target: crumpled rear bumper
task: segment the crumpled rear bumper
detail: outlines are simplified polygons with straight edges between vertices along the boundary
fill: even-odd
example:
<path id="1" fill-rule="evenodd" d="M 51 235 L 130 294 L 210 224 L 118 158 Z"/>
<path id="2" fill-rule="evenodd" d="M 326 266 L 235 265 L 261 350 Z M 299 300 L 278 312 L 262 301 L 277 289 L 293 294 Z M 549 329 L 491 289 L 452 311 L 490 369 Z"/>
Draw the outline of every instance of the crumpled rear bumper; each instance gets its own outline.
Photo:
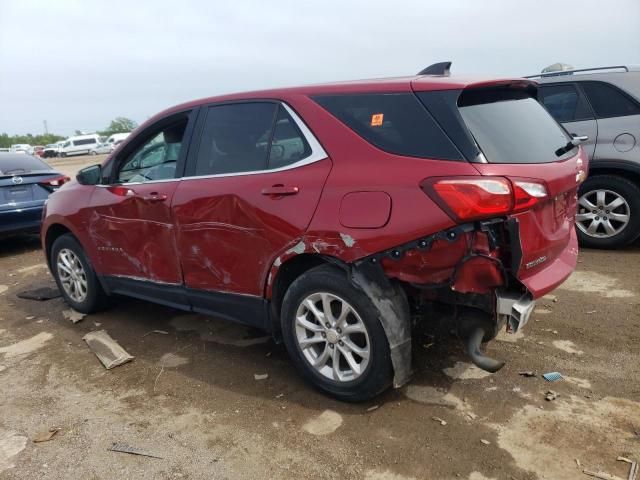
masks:
<path id="1" fill-rule="evenodd" d="M 556 288 L 564 282 L 572 273 L 577 265 L 578 249 L 577 235 L 574 228 L 572 230 L 569 242 L 567 246 L 561 254 L 550 263 L 533 274 L 519 279 L 531 294 L 533 299 L 538 299 Z"/>

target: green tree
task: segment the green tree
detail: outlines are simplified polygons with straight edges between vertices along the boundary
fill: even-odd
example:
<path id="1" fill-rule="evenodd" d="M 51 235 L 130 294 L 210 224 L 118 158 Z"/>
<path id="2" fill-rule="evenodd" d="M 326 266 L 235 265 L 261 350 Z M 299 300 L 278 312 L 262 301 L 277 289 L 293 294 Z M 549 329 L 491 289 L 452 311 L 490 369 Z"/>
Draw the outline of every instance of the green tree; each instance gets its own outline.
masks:
<path id="1" fill-rule="evenodd" d="M 29 144 L 33 146 L 38 145 L 45 145 L 57 142 L 66 138 L 60 135 L 52 134 L 34 135 L 29 133 L 24 135 L 15 135 L 11 136 L 6 133 L 0 133 L 0 148 L 8 148 L 14 144 Z"/>
<path id="2" fill-rule="evenodd" d="M 136 122 L 128 118 L 124 117 L 118 117 L 111 121 L 110 125 L 104 131 L 98 132 L 102 135 L 107 136 L 111 135 L 115 133 L 125 133 L 130 132 L 138 126 Z"/>

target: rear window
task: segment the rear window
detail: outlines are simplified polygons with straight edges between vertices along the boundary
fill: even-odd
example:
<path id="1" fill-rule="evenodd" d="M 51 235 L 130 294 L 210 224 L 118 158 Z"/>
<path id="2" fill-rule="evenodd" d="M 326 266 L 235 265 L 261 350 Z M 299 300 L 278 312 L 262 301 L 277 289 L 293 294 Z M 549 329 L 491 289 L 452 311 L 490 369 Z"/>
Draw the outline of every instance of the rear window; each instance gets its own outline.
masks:
<path id="1" fill-rule="evenodd" d="M 41 171 L 47 171 L 52 170 L 50 166 L 32 156 L 23 154 L 0 154 L 0 175 L 10 175 L 14 174 L 18 175 Z"/>
<path id="2" fill-rule="evenodd" d="M 560 148 L 566 145 L 570 137 L 537 100 L 531 97 L 527 91 L 514 89 L 478 89 L 464 91 L 458 101 L 458 108 L 463 119 L 489 163 L 549 163 L 575 155 L 575 148 L 559 157 L 554 153 Z"/>
<path id="3" fill-rule="evenodd" d="M 385 151 L 393 154 L 416 157 L 455 160 L 463 160 L 462 156 L 455 146 L 413 93 L 388 93 L 383 94 L 325 95 L 312 97 L 315 101 L 368 142 Z"/>

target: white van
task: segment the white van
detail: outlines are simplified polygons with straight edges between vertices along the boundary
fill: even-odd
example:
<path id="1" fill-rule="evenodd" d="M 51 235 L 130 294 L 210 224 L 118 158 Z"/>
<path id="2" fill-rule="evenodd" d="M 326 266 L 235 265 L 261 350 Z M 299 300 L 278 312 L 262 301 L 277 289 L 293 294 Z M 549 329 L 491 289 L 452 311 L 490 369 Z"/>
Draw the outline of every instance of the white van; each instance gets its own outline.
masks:
<path id="1" fill-rule="evenodd" d="M 100 136 L 97 134 L 93 134 L 89 135 L 84 135 L 69 137 L 63 144 L 59 151 L 60 156 L 64 157 L 72 155 L 89 154 L 90 150 L 98 144 L 100 143 Z"/>
<path id="2" fill-rule="evenodd" d="M 109 146 L 111 147 L 112 152 L 115 147 L 116 143 L 118 143 L 127 138 L 130 134 L 130 132 L 125 132 L 127 133 L 117 133 L 113 134 L 110 136 L 108 138 L 104 143 Z"/>

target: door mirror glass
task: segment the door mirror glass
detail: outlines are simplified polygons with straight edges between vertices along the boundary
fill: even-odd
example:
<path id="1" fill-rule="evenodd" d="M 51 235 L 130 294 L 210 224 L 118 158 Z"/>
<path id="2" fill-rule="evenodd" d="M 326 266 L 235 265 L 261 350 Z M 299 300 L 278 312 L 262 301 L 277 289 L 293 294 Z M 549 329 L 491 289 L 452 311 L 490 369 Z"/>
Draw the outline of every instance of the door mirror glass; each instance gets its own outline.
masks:
<path id="1" fill-rule="evenodd" d="M 97 185 L 100 181 L 102 176 L 102 172 L 101 165 L 94 165 L 85 168 L 81 170 L 77 173 L 76 178 L 79 183 L 83 185 Z"/>

